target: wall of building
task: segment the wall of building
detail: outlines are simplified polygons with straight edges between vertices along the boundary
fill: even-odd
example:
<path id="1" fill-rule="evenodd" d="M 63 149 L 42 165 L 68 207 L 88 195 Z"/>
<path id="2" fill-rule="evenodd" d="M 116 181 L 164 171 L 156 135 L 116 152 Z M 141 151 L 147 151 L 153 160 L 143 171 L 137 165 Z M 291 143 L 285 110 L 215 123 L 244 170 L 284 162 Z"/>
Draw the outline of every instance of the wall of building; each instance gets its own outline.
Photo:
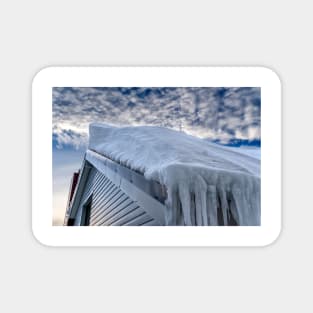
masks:
<path id="1" fill-rule="evenodd" d="M 136 199 L 132 198 L 122 190 L 119 186 L 115 184 L 105 175 L 93 167 L 89 172 L 87 180 L 78 209 L 75 219 L 75 225 L 81 225 L 82 216 L 84 216 L 84 209 L 91 199 L 90 222 L 91 226 L 127 225 L 129 226 L 160 225 L 160 223 L 150 215 L 145 210 Z"/>

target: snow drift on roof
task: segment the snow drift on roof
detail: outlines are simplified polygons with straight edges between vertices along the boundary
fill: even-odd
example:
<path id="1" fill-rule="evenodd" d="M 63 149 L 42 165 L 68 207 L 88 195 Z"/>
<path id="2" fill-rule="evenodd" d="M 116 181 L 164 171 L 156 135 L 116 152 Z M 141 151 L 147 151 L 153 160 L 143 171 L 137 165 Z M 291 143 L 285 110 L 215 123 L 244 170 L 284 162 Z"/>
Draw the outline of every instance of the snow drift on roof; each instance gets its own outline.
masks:
<path id="1" fill-rule="evenodd" d="M 185 225 L 217 225 L 217 206 L 222 207 L 224 219 L 229 210 L 240 225 L 260 225 L 260 161 L 252 156 L 235 151 L 235 149 L 208 142 L 208 141 L 180 132 L 162 127 L 149 126 L 127 127 L 115 127 L 108 125 L 95 123 L 90 125 L 90 134 L 89 149 L 114 160 L 134 170 L 140 171 L 148 179 L 153 179 L 165 185 L 168 191 L 167 208 L 167 224 L 176 226 L 180 207 L 182 207 L 183 221 Z"/>

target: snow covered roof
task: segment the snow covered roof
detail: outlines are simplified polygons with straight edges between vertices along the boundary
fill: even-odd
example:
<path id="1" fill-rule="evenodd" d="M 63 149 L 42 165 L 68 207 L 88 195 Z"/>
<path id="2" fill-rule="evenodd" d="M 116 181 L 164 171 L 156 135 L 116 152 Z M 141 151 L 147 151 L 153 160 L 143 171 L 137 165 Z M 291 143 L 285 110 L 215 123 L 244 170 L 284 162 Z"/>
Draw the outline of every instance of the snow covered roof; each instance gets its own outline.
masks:
<path id="1" fill-rule="evenodd" d="M 190 212 L 190 200 L 195 194 L 196 210 L 200 210 L 199 221 L 202 220 L 202 224 L 206 225 L 211 213 L 207 207 L 217 205 L 209 202 L 216 201 L 210 195 L 216 195 L 222 202 L 231 196 L 236 204 L 236 214 L 242 225 L 260 224 L 260 160 L 242 151 L 209 142 L 203 139 L 192 136 L 185 133 L 162 127 L 150 126 L 124 127 L 116 127 L 104 124 L 92 123 L 89 129 L 89 149 L 98 153 L 132 169 L 141 172 L 146 178 L 155 180 L 166 186 L 168 191 L 168 197 L 167 206 L 173 210 L 178 206 L 178 199 L 182 206 L 186 225 L 191 225 Z M 168 220 L 174 219 L 173 212 L 169 212 Z"/>
<path id="2" fill-rule="evenodd" d="M 260 162 L 254 157 L 247 155 L 246 150 L 240 151 L 239 148 L 231 148 L 210 142 L 187 134 L 163 127 L 149 126 L 125 127 L 115 127 L 104 124 L 94 123 L 90 125 L 90 134 L 89 149 L 93 150 L 133 169 L 144 173 L 146 177 L 160 180 L 160 171 L 174 164 L 187 167 L 199 167 L 211 170 L 243 173 L 260 176 Z"/>

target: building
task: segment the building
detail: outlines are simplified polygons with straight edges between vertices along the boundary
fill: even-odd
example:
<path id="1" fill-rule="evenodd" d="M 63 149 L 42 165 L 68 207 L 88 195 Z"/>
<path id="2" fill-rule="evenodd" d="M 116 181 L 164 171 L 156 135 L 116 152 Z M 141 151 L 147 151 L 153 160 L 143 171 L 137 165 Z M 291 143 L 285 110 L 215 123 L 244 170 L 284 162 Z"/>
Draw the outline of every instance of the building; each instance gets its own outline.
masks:
<path id="1" fill-rule="evenodd" d="M 214 144 L 208 144 L 202 140 L 176 131 L 158 127 L 126 127 L 120 128 L 99 124 L 91 124 L 89 148 L 86 152 L 80 172 L 74 174 L 71 184 L 64 225 L 71 226 L 149 226 L 182 225 L 260 225 L 260 194 L 259 161 L 249 156 L 237 153 L 230 149 Z"/>

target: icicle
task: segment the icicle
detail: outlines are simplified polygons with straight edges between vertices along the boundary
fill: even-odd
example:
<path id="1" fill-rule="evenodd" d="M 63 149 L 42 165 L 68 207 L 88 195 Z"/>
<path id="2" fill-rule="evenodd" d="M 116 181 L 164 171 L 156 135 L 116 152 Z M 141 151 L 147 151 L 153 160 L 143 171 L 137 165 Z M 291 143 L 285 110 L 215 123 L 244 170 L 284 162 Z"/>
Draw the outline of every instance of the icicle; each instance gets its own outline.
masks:
<path id="1" fill-rule="evenodd" d="M 185 182 L 181 182 L 183 183 L 179 184 L 179 196 L 181 200 L 183 216 L 184 218 L 184 222 L 186 226 L 192 226 L 191 213 L 190 215 L 191 199 L 190 192 L 188 186 L 189 185 Z"/>
<path id="2" fill-rule="evenodd" d="M 208 211 L 209 219 L 209 225 L 213 226 L 217 226 L 218 225 L 217 212 L 217 201 L 216 186 L 212 185 L 209 185 L 208 187 L 207 200 Z"/>
<path id="3" fill-rule="evenodd" d="M 195 196 L 194 192 L 190 192 L 190 210 L 191 222 L 193 226 L 196 226 L 197 225 L 196 220 L 196 214 L 197 208 L 196 210 Z"/>
<path id="4" fill-rule="evenodd" d="M 166 216 L 166 225 L 177 225 L 178 223 L 179 209 L 180 204 L 178 194 L 177 189 L 173 188 L 170 188 L 168 191 L 168 198 L 166 201 L 166 211 L 167 209 Z"/>
<path id="5" fill-rule="evenodd" d="M 208 224 L 207 203 L 206 197 L 207 191 L 207 187 L 206 183 L 202 177 L 198 175 L 196 182 L 195 189 L 196 210 L 197 224 L 198 225 L 202 225 L 207 226 Z"/>
<path id="6" fill-rule="evenodd" d="M 256 225 L 261 225 L 261 204 L 260 189 L 260 185 L 258 185 L 255 191 L 256 195 L 255 203 L 256 219 Z"/>
<path id="7" fill-rule="evenodd" d="M 260 210 L 260 180 L 258 179 L 250 179 L 249 186 L 249 190 L 247 187 L 246 192 L 246 200 L 247 206 L 245 211 L 246 221 L 247 225 L 255 226 L 260 225 L 261 221 Z"/>
<path id="8" fill-rule="evenodd" d="M 251 220 L 249 224 L 249 215 L 248 202 L 245 196 L 245 192 L 243 190 L 241 186 L 241 188 L 238 186 L 234 186 L 231 192 L 232 196 L 232 200 L 234 204 L 235 208 L 234 209 L 237 213 L 238 221 L 239 225 L 243 226 L 246 225 L 251 225 Z"/>
<path id="9" fill-rule="evenodd" d="M 226 195 L 226 191 L 222 188 L 219 188 L 218 192 L 218 196 L 220 201 L 223 217 L 223 223 L 225 226 L 228 225 L 228 209 L 229 211 L 228 204 Z"/>
<path id="10" fill-rule="evenodd" d="M 232 216 L 238 225 L 241 225 L 242 222 L 240 218 L 238 213 L 235 199 L 232 192 L 229 192 L 228 198 L 229 200 L 229 211 Z"/>

